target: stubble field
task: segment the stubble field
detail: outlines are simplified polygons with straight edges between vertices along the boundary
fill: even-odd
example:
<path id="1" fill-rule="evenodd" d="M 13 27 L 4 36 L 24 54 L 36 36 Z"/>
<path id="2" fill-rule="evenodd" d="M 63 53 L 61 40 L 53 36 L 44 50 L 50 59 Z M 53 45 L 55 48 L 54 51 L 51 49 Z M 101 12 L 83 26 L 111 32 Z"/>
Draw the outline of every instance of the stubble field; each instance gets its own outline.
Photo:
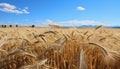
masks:
<path id="1" fill-rule="evenodd" d="M 50 28 L 19 28 L 21 27 L 16 28 L 12 27 L 14 28 L 0 28 L 0 69 L 120 69 L 120 29 L 110 29 L 98 27 L 94 28 L 69 28 L 65 29 L 61 28 L 60 29 Z"/>

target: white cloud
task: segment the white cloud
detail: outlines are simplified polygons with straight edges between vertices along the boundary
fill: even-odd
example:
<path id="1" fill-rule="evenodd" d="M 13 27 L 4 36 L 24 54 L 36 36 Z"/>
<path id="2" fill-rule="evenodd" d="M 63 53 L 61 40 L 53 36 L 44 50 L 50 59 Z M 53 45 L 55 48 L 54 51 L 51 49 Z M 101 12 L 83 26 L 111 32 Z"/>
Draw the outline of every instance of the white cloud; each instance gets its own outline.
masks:
<path id="1" fill-rule="evenodd" d="M 84 25 L 101 25 L 108 26 L 112 26 L 112 25 L 108 23 L 102 22 L 91 20 L 73 20 L 61 22 L 55 22 L 51 20 L 48 19 L 48 20 L 42 22 L 41 21 L 42 25 L 46 26 L 44 25 L 51 24 L 59 24 L 61 26 L 72 26 L 72 27 Z"/>
<path id="2" fill-rule="evenodd" d="M 58 24 L 49 19 L 48 19 L 44 21 L 37 21 L 37 25 L 38 24 L 40 23 L 41 26 L 48 27 L 48 24 Z"/>
<path id="3" fill-rule="evenodd" d="M 82 11 L 86 10 L 85 9 L 84 7 L 79 6 L 78 5 L 77 10 Z"/>
<path id="4" fill-rule="evenodd" d="M 23 7 L 27 10 L 29 8 L 27 7 Z"/>
<path id="5" fill-rule="evenodd" d="M 0 3 L 0 11 L 10 13 L 23 14 L 29 14 L 28 10 L 27 12 L 28 8 L 28 7 L 23 8 L 25 9 L 19 10 L 18 9 L 15 5 L 12 5 L 8 3 Z"/>

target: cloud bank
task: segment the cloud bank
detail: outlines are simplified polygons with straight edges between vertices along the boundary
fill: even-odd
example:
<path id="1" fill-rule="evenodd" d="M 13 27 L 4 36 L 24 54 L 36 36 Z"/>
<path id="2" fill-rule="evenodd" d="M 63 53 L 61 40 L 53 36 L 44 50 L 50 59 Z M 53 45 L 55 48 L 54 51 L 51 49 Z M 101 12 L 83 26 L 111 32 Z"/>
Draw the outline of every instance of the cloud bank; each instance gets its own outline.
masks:
<path id="1" fill-rule="evenodd" d="M 14 5 L 12 5 L 8 3 L 0 3 L 0 11 L 4 12 L 9 13 L 22 14 L 29 14 L 28 10 L 27 12 L 28 8 L 29 7 L 25 7 L 25 8 L 20 10 Z"/>
<path id="2" fill-rule="evenodd" d="M 74 27 L 84 25 L 98 25 L 109 26 L 113 26 L 111 24 L 103 22 L 100 22 L 92 20 L 73 20 L 61 22 L 55 22 L 49 19 L 46 20 L 41 22 L 42 23 L 40 24 L 45 26 L 49 24 L 59 24 L 61 26 L 67 26 Z"/>

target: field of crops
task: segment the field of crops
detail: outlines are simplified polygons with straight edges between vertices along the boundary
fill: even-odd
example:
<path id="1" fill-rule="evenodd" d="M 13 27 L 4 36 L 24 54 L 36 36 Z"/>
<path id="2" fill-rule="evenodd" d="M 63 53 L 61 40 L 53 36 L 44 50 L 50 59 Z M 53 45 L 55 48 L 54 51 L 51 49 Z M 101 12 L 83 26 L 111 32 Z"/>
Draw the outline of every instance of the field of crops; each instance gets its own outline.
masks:
<path id="1" fill-rule="evenodd" d="M 22 28 L 18 27 L 16 28 L 12 27 L 14 28 L 0 28 L 0 69 L 120 69 L 120 29 L 110 29 L 100 27 L 92 28 L 69 28 L 65 29 L 61 28 L 57 29 L 53 28 Z"/>

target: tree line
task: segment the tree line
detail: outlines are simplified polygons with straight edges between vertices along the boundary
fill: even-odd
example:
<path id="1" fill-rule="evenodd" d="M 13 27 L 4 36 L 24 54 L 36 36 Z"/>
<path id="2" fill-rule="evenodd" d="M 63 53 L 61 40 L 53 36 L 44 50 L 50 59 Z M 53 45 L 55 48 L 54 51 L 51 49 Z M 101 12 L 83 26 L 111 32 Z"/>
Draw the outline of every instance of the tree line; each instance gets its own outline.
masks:
<path id="1" fill-rule="evenodd" d="M 21 27 L 18 25 L 0 25 L 0 27 L 4 28 L 9 27 Z M 35 25 L 30 25 L 32 26 L 28 26 L 31 27 L 35 27 Z"/>

